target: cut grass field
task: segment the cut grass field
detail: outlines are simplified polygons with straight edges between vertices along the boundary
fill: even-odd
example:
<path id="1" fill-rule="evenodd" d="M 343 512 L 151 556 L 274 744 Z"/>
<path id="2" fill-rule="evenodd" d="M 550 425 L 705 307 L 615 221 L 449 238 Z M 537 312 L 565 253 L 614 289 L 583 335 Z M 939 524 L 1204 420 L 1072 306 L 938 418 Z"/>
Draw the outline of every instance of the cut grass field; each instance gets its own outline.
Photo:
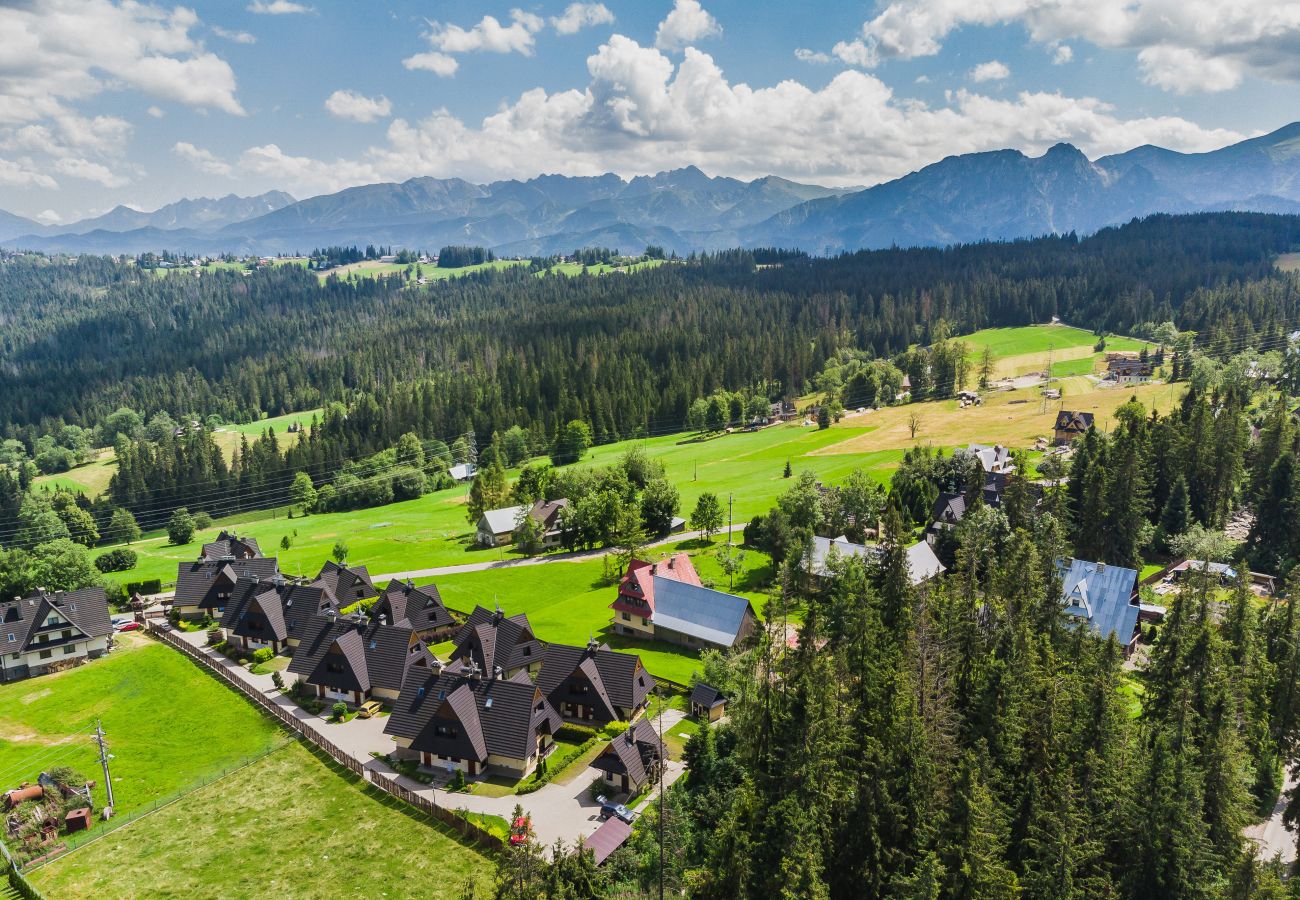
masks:
<path id="1" fill-rule="evenodd" d="M 97 497 L 105 491 L 112 476 L 116 472 L 117 464 L 113 448 L 100 448 L 94 460 L 63 473 L 39 476 L 33 481 L 36 486 L 52 489 L 65 488 L 85 493 L 90 498 Z"/>
<path id="2" fill-rule="evenodd" d="M 968 346 L 968 356 L 973 372 L 977 372 L 985 346 L 990 349 L 994 363 L 994 378 L 1012 377 L 1032 372 L 1045 370 L 1050 357 L 1054 376 L 1091 373 L 1104 355 L 1093 350 L 1098 337 L 1090 331 L 1065 325 L 1042 325 L 1021 327 L 987 329 L 955 338 Z M 1107 336 L 1105 345 L 1109 351 L 1138 351 L 1149 344 L 1135 339 L 1117 336 Z"/>
<path id="3" fill-rule="evenodd" d="M 527 264 L 527 260 L 498 260 L 478 265 L 453 268 L 441 268 L 431 263 L 406 264 L 369 260 L 316 272 L 317 276 L 323 281 L 333 275 L 343 279 L 353 276 L 367 278 L 377 278 L 397 274 L 403 274 L 414 265 L 419 274 L 417 277 L 424 277 L 426 282 L 444 280 L 486 270 L 498 270 Z"/>
<path id="4" fill-rule="evenodd" d="M 114 757 L 112 765 L 115 799 L 119 813 L 128 814 L 264 751 L 284 738 L 280 730 L 263 715 L 178 653 L 138 634 L 119 636 L 120 647 L 104 658 L 68 671 L 0 686 L 0 784 L 5 790 L 54 766 L 68 765 L 96 781 L 96 804 L 107 802 L 104 785 L 91 734 L 97 717 L 101 719 Z"/>
<path id="5" fill-rule="evenodd" d="M 1286 272 L 1300 272 L 1300 252 L 1294 252 L 1280 255 L 1275 262 L 1276 267 L 1280 270 Z"/>
<path id="6" fill-rule="evenodd" d="M 30 873 L 30 881 L 49 897 L 131 898 L 144 896 L 250 898 L 277 897 L 463 897 L 467 880 L 473 880 L 481 891 L 489 890 L 494 864 L 487 855 L 460 842 L 454 833 L 312 752 L 299 742 L 292 742 L 254 764 Z"/>

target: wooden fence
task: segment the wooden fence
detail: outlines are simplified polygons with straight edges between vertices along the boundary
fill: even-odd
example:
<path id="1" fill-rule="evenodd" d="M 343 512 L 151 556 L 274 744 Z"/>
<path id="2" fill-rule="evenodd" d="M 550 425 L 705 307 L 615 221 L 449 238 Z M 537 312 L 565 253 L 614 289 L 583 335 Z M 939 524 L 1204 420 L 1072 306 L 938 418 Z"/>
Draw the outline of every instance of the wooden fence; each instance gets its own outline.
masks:
<path id="1" fill-rule="evenodd" d="M 244 681 L 217 660 L 175 634 L 156 620 L 151 620 L 147 627 L 149 633 L 161 641 L 188 656 L 248 698 L 292 732 L 310 741 L 338 763 L 385 792 L 426 813 L 431 817 L 454 828 L 463 835 L 489 848 L 498 849 L 504 845 L 501 839 L 451 810 L 439 806 L 432 798 L 423 796 L 403 787 L 394 780 L 378 772 L 366 769 L 362 762 L 341 749 L 310 724 L 294 715 L 292 710 L 275 702 L 256 687 Z"/>
<path id="2" fill-rule="evenodd" d="M 43 896 L 34 886 L 29 883 L 20 871 L 7 846 L 0 840 L 0 866 L 3 870 L 3 875 L 13 893 L 24 900 L 44 900 Z"/>

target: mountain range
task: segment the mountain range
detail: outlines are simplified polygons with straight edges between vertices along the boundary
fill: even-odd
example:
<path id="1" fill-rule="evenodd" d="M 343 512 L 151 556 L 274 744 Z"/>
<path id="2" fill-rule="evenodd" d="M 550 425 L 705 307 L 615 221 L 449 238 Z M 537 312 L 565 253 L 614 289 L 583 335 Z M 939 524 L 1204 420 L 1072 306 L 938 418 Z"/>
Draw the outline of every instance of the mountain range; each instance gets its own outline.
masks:
<path id="1" fill-rule="evenodd" d="M 794 246 L 816 254 L 893 246 L 933 246 L 1071 232 L 1086 233 L 1152 213 L 1227 210 L 1300 213 L 1300 122 L 1212 152 L 1188 154 L 1148 145 L 1092 161 L 1070 144 L 1058 144 L 1037 158 L 1007 149 L 949 157 L 898 179 L 864 189 L 829 188 L 770 176 L 751 181 L 708 176 L 694 166 L 626 180 L 612 174 L 590 177 L 551 175 L 483 184 L 422 176 L 399 183 L 370 184 L 298 201 L 281 191 L 245 198 L 182 200 L 148 214 L 124 207 L 72 225 L 49 228 L 0 210 L 0 246 L 51 251 L 133 253 L 162 249 L 199 253 L 293 253 L 328 245 L 379 244 L 435 251 L 446 244 L 481 244 L 503 255 L 545 255 L 593 245 L 636 251 L 651 243 L 681 253 L 741 246 Z"/>

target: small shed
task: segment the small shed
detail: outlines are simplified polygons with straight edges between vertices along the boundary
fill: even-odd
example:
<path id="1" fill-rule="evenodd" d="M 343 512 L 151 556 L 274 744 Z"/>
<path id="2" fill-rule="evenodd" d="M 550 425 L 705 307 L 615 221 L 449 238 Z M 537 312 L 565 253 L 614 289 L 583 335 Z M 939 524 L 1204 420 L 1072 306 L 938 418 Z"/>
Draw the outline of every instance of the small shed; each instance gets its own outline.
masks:
<path id="1" fill-rule="evenodd" d="M 725 715 L 726 705 L 726 699 L 719 690 L 700 681 L 695 687 L 690 698 L 692 716 L 707 722 L 713 722 Z"/>
<path id="2" fill-rule="evenodd" d="M 602 864 L 611 854 L 625 843 L 631 835 L 632 826 L 615 816 L 610 816 L 584 843 L 585 849 L 591 850 L 597 865 Z"/>
<path id="3" fill-rule="evenodd" d="M 87 830 L 91 827 L 91 822 L 92 812 L 89 806 L 69 811 L 65 817 L 65 831 L 71 833 L 76 831 Z"/>

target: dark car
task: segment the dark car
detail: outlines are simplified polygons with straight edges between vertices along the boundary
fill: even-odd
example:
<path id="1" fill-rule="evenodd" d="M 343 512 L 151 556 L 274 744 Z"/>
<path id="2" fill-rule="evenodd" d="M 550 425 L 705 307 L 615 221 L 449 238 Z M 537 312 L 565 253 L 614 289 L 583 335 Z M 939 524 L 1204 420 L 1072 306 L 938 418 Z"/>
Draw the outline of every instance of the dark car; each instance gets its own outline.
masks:
<path id="1" fill-rule="evenodd" d="M 598 796 L 597 801 L 601 804 L 600 811 L 600 819 L 607 819 L 612 816 L 620 819 L 628 824 L 632 824 L 639 815 L 623 804 L 614 803 L 603 796 Z"/>

